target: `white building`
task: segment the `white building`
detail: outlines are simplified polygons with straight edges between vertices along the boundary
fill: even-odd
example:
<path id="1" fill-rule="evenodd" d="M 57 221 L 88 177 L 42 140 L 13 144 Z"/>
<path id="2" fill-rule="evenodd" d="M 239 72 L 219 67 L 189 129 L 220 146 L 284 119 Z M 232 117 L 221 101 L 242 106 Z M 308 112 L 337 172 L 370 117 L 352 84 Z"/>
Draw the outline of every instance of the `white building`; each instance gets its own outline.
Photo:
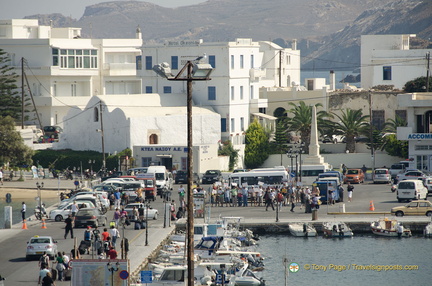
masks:
<path id="1" fill-rule="evenodd" d="M 422 76 L 426 76 L 427 65 L 426 54 L 432 51 L 432 49 L 414 49 L 410 50 L 410 39 L 416 35 L 404 34 L 399 35 L 361 35 L 361 87 L 365 89 L 369 89 L 375 86 L 382 85 L 392 85 L 397 89 L 402 89 L 406 82 Z"/>
<path id="2" fill-rule="evenodd" d="M 292 48 L 286 50 L 271 42 L 255 42 L 250 39 L 237 39 L 232 42 L 216 42 L 206 43 L 201 40 L 195 41 L 180 41 L 168 42 L 164 45 L 144 45 L 142 51 L 142 69 L 138 73 L 142 77 L 143 89 L 146 93 L 174 94 L 186 92 L 186 82 L 169 81 L 156 75 L 152 69 L 154 65 L 164 62 L 169 63 L 174 75 L 178 73 L 188 60 L 192 61 L 206 53 L 208 63 L 214 68 L 210 81 L 194 82 L 192 95 L 195 105 L 210 106 L 221 115 L 220 127 L 223 141 L 231 140 L 234 145 L 244 144 L 244 134 L 254 116 L 273 122 L 275 118 L 267 115 L 267 99 L 259 99 L 259 87 L 291 87 L 293 82 L 300 83 L 300 52 L 294 43 Z"/>
<path id="3" fill-rule="evenodd" d="M 39 26 L 38 20 L 28 19 L 14 19 L 12 20 L 0 20 L 0 48 L 7 52 L 11 60 L 9 64 L 14 68 L 17 74 L 21 76 L 21 59 L 25 58 L 24 70 L 28 80 L 28 86 L 34 97 L 36 107 L 41 119 L 42 126 L 51 125 L 63 126 L 63 118 L 72 106 L 85 107 L 92 96 L 97 95 L 132 94 L 141 94 L 141 81 L 136 74 L 136 59 L 141 53 L 140 48 L 142 44 L 141 33 L 137 28 L 135 39 L 82 39 L 80 28 L 55 28 L 48 26 Z M 39 125 L 39 122 L 28 122 L 32 124 Z"/>
<path id="4" fill-rule="evenodd" d="M 407 94 L 399 94 L 398 99 L 399 107 L 407 109 L 407 117 L 408 127 L 398 127 L 397 134 L 398 140 L 408 140 L 409 146 L 409 158 L 411 162 L 410 166 L 422 170 L 429 172 L 432 170 L 432 93 L 411 93 Z"/>
<path id="5" fill-rule="evenodd" d="M 108 153 L 120 152 L 126 148 L 134 150 L 134 157 L 138 166 L 148 166 L 152 163 L 164 165 L 170 169 L 174 166 L 179 169 L 186 169 L 186 157 L 185 148 L 187 140 L 187 126 L 186 107 L 181 105 L 186 99 L 186 95 L 176 95 L 140 94 L 142 95 L 96 96 L 92 97 L 85 108 L 71 108 L 64 120 L 64 131 L 61 135 L 59 142 L 54 144 L 53 149 L 93 150 Z M 220 115 L 207 108 L 201 107 L 193 107 L 192 116 L 193 128 L 194 164 L 195 172 L 204 172 L 207 164 L 220 167 L 218 157 L 218 142 L 220 138 Z"/>

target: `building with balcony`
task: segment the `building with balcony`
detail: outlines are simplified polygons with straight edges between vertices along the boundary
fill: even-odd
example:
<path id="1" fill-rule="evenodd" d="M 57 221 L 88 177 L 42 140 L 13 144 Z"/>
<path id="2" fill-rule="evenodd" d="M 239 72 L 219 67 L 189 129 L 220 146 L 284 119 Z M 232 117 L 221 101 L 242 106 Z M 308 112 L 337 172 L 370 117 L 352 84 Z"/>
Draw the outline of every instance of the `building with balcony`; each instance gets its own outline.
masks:
<path id="1" fill-rule="evenodd" d="M 0 20 L 0 48 L 6 52 L 10 59 L 9 64 L 20 77 L 25 73 L 26 81 L 26 93 L 30 89 L 41 123 L 33 121 L 26 123 L 45 126 L 50 125 L 63 126 L 63 118 L 72 106 L 84 109 L 93 95 L 106 95 L 141 94 L 141 82 L 136 73 L 140 58 L 142 41 L 141 32 L 138 27 L 135 39 L 87 39 L 81 38 L 81 28 L 56 28 L 49 26 L 38 25 L 38 20 L 30 19 L 14 19 L 10 20 Z M 22 82 L 19 78 L 17 83 Z"/>
<path id="2" fill-rule="evenodd" d="M 142 66 L 138 73 L 142 80 L 143 92 L 149 93 L 172 94 L 186 94 L 186 82 L 170 81 L 157 76 L 152 69 L 154 65 L 164 62 L 169 64 L 174 75 L 180 71 L 187 61 L 193 61 L 201 56 L 206 55 L 206 61 L 214 68 L 210 81 L 193 82 L 193 101 L 196 106 L 209 106 L 222 116 L 220 120 L 221 137 L 223 141 L 229 140 L 238 147 L 244 144 L 244 133 L 253 119 L 257 118 L 268 127 L 275 129 L 275 117 L 267 113 L 268 103 L 267 99 L 259 97 L 259 91 L 260 87 L 289 87 L 300 81 L 300 52 L 296 47 L 295 40 L 291 48 L 283 48 L 273 43 L 265 41 L 255 42 L 250 39 L 239 38 L 231 42 L 211 42 L 207 43 L 201 40 L 193 41 L 174 41 L 168 42 L 163 45 L 142 45 Z"/>

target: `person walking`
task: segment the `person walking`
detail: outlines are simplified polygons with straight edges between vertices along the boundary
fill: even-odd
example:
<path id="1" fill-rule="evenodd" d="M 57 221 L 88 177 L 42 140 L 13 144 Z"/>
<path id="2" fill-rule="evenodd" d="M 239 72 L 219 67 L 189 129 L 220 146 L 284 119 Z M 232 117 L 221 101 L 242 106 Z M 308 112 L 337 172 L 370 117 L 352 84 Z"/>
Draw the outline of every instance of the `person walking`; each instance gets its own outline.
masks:
<path id="1" fill-rule="evenodd" d="M 292 193 L 290 196 L 291 209 L 289 210 L 292 212 L 294 212 L 294 209 L 296 205 L 296 194 Z"/>
<path id="2" fill-rule="evenodd" d="M 234 207 L 236 207 L 238 203 L 237 201 L 238 191 L 237 187 L 235 186 L 234 185 L 231 189 L 231 194 L 232 202 L 231 206 Z"/>
<path id="3" fill-rule="evenodd" d="M 73 220 L 74 219 L 76 215 L 76 213 L 77 213 L 79 209 L 77 205 L 76 201 L 74 201 L 71 207 L 71 212 Z"/>
<path id="4" fill-rule="evenodd" d="M 113 246 L 111 246 L 110 249 L 107 254 L 109 257 L 109 259 L 117 259 L 117 254 L 118 256 L 117 252 Z"/>
<path id="5" fill-rule="evenodd" d="M 351 185 L 349 181 L 347 186 L 348 198 L 348 202 L 352 202 L 352 198 L 353 194 L 354 186 Z"/>
<path id="6" fill-rule="evenodd" d="M 52 278 L 52 274 L 48 271 L 45 276 L 42 280 L 42 286 L 56 286 L 56 285 L 53 279 Z"/>
<path id="7" fill-rule="evenodd" d="M 38 264 L 40 269 L 43 269 L 44 264 L 45 265 L 47 269 L 48 267 L 49 269 L 50 263 L 50 259 L 45 250 L 43 254 L 39 259 L 39 263 Z"/>
<path id="8" fill-rule="evenodd" d="M 22 203 L 21 216 L 22 214 L 22 221 L 24 224 L 26 217 L 26 205 L 24 201 Z"/>
<path id="9" fill-rule="evenodd" d="M 114 206 L 116 209 L 122 207 L 120 206 L 121 202 L 121 194 L 118 188 L 114 193 L 115 200 L 114 205 Z"/>
<path id="10" fill-rule="evenodd" d="M 116 208 L 114 213 L 113 215 L 113 219 L 115 223 L 115 226 L 118 227 L 119 222 L 121 215 L 121 213 L 119 209 L 120 208 Z"/>
<path id="11" fill-rule="evenodd" d="M 58 275 L 58 280 L 60 281 L 64 281 L 63 273 L 64 273 L 65 268 L 63 258 L 63 254 L 62 256 L 61 252 L 58 252 L 58 254 L 55 259 L 56 263 L 57 263 L 56 268 Z"/>
<path id="12" fill-rule="evenodd" d="M 4 170 L 0 169 L 0 182 L 2 186 L 3 184 L 3 171 Z"/>
<path id="13" fill-rule="evenodd" d="M 110 235 L 107 228 L 104 228 L 104 231 L 101 233 L 102 241 L 107 241 L 108 239 L 109 236 L 110 238 Z"/>
<path id="14" fill-rule="evenodd" d="M 69 216 L 65 219 L 66 228 L 65 226 L 65 232 L 64 239 L 66 239 L 69 232 L 70 232 L 71 236 L 72 239 L 73 237 L 73 219 L 71 215 L 67 215 Z"/>
<path id="15" fill-rule="evenodd" d="M 243 207 L 247 207 L 248 206 L 248 202 L 249 192 L 247 187 L 246 186 L 242 188 L 242 196 L 243 204 L 242 202 Z"/>
<path id="16" fill-rule="evenodd" d="M 271 206 L 274 211 L 275 209 L 273 203 L 273 199 L 270 191 L 267 189 L 264 196 L 265 203 L 266 209 L 266 211 L 268 211 L 268 207 Z"/>
<path id="17" fill-rule="evenodd" d="M 41 266 L 41 268 L 39 272 L 38 285 L 41 284 L 43 280 L 50 271 L 47 267 L 48 266 L 43 263 Z"/>
<path id="18" fill-rule="evenodd" d="M 112 239 L 111 238 L 112 245 L 115 249 L 116 247 L 116 242 L 117 240 L 120 236 L 120 234 L 117 228 L 113 225 L 112 225 L 109 231 L 109 234 Z"/>

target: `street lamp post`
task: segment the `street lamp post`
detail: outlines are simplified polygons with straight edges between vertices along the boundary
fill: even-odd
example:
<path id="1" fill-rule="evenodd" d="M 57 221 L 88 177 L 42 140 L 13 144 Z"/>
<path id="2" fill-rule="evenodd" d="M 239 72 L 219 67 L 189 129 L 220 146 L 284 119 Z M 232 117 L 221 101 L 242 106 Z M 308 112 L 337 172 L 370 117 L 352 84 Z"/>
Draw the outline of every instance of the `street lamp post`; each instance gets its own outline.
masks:
<path id="1" fill-rule="evenodd" d="M 107 265 L 108 270 L 111 274 L 111 285 L 114 286 L 114 272 L 116 272 L 120 269 L 119 268 L 120 265 L 118 261 L 115 265 L 116 266 L 111 265 L 111 262 L 108 262 Z"/>
<path id="2" fill-rule="evenodd" d="M 146 228 L 145 241 L 145 246 L 148 246 L 148 230 L 149 226 L 148 221 L 148 211 L 150 207 L 150 202 L 148 199 L 146 202 L 146 225 L 145 223 Z"/>
<path id="3" fill-rule="evenodd" d="M 165 62 L 154 66 L 153 69 L 157 74 L 171 81 L 187 81 L 187 162 L 187 239 L 187 267 L 188 269 L 187 286 L 194 286 L 194 235 L 193 198 L 193 193 L 192 189 L 193 179 L 192 134 L 192 85 L 193 81 L 206 81 L 211 79 L 209 77 L 213 69 L 210 64 L 205 64 L 198 62 L 203 58 L 199 56 L 194 62 L 188 61 L 175 77 L 171 72 L 171 69 L 168 63 Z M 186 70 L 187 72 L 186 76 L 181 76 Z"/>

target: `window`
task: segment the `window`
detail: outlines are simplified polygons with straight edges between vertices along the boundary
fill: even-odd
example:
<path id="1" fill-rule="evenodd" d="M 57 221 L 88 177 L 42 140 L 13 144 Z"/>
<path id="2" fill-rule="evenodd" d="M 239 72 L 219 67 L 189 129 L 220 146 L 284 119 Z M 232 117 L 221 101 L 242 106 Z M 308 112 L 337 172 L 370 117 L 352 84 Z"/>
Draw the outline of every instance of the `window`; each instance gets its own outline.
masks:
<path id="1" fill-rule="evenodd" d="M 145 89 L 146 93 L 153 93 L 152 86 L 146 86 Z"/>
<path id="2" fill-rule="evenodd" d="M 231 54 L 231 69 L 234 69 L 235 65 L 234 59 L 235 59 L 233 54 L 232 56 Z"/>
<path id="3" fill-rule="evenodd" d="M 208 59 L 209 64 L 214 68 L 216 68 L 216 62 L 215 55 L 210 55 Z"/>
<path id="4" fill-rule="evenodd" d="M 244 126 L 244 117 L 241 117 L 240 120 L 240 127 L 241 131 L 245 131 Z"/>
<path id="5" fill-rule="evenodd" d="M 72 83 L 74 84 L 71 84 L 71 96 L 76 96 L 76 83 Z"/>
<path id="6" fill-rule="evenodd" d="M 152 56 L 146 56 L 145 59 L 146 70 L 152 70 Z"/>
<path id="7" fill-rule="evenodd" d="M 227 119 L 225 118 L 221 118 L 221 132 L 226 132 L 227 130 L 227 125 L 226 127 Z"/>
<path id="8" fill-rule="evenodd" d="M 391 67 L 392 66 L 384 66 L 383 69 L 383 80 L 392 80 Z"/>
<path id="9" fill-rule="evenodd" d="M 149 138 L 149 144 L 158 144 L 158 136 L 155 134 L 151 134 Z"/>
<path id="10" fill-rule="evenodd" d="M 71 49 L 67 49 L 69 50 L 63 49 L 53 48 L 52 51 L 53 66 L 60 66 L 60 68 L 77 69 L 83 69 L 97 68 L 97 50 L 88 50 L 76 49 L 78 50 Z"/>
<path id="11" fill-rule="evenodd" d="M 152 158 L 150 157 L 143 157 L 141 158 L 142 164 L 142 166 L 145 167 L 149 167 L 151 164 Z"/>
<path id="12" fill-rule="evenodd" d="M 244 56 L 242 55 L 240 55 L 240 68 L 243 69 L 244 67 Z"/>
<path id="13" fill-rule="evenodd" d="M 235 87 L 233 86 L 231 86 L 231 100 L 234 100 L 235 98 Z"/>
<path id="14" fill-rule="evenodd" d="M 289 65 L 291 64 L 291 57 L 292 56 L 288 55 L 286 57 L 286 64 Z"/>
<path id="15" fill-rule="evenodd" d="M 209 86 L 208 89 L 208 100 L 216 100 L 216 87 L 214 86 Z"/>
<path id="16" fill-rule="evenodd" d="M 251 64 L 251 68 L 254 68 L 254 55 L 252 54 L 250 58 Z"/>
<path id="17" fill-rule="evenodd" d="M 171 68 L 174 69 L 178 69 L 178 56 L 172 56 L 171 59 Z"/>
<path id="18" fill-rule="evenodd" d="M 136 56 L 136 70 L 142 70 L 142 56 L 140 55 L 138 56 Z"/>
<path id="19" fill-rule="evenodd" d="M 378 130 L 382 130 L 384 126 L 385 120 L 385 111 L 383 110 L 372 110 L 372 125 L 378 129 Z"/>
<path id="20" fill-rule="evenodd" d="M 244 95 L 243 89 L 244 91 L 243 86 L 240 86 L 240 99 L 243 100 L 243 93 Z"/>
<path id="21" fill-rule="evenodd" d="M 99 111 L 97 107 L 95 107 L 94 110 L 94 122 L 98 122 L 99 120 Z"/>
<path id="22" fill-rule="evenodd" d="M 252 84 L 250 87 L 250 99 L 254 99 L 254 88 Z"/>
<path id="23" fill-rule="evenodd" d="M 407 120 L 407 111 L 405 110 L 395 110 L 395 117 L 397 117 L 398 117 L 406 122 Z M 394 118 L 396 119 L 398 118 Z"/>
<path id="24" fill-rule="evenodd" d="M 164 86 L 163 88 L 163 92 L 166 94 L 172 93 L 171 86 Z"/>
<path id="25" fill-rule="evenodd" d="M 231 118 L 231 132 L 235 132 L 235 119 L 233 118 Z"/>

